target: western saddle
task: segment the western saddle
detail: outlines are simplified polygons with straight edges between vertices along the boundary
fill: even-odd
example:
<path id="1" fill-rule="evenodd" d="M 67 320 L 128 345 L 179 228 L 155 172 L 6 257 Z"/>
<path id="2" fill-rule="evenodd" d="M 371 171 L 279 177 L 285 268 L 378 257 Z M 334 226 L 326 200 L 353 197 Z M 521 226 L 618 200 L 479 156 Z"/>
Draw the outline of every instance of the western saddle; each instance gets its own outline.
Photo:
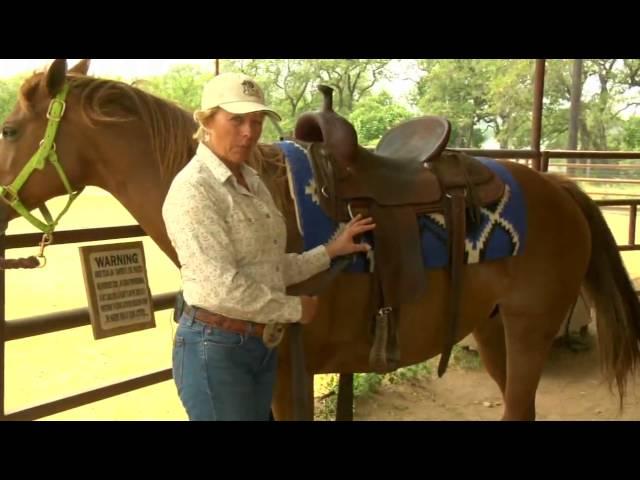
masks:
<path id="1" fill-rule="evenodd" d="M 466 212 L 472 220 L 479 219 L 479 207 L 497 202 L 504 194 L 504 182 L 479 161 L 463 153 L 446 150 L 451 128 L 448 119 L 435 116 L 425 116 L 402 123 L 387 131 L 373 152 L 360 146 L 354 126 L 332 109 L 332 88 L 322 85 L 318 87 L 324 98 L 322 111 L 303 114 L 296 123 L 294 137 L 308 144 L 321 208 L 336 222 L 347 222 L 358 213 L 373 217 L 376 227 L 374 231 L 374 282 L 373 309 L 375 313 L 374 338 L 370 356 L 371 367 L 376 371 L 389 371 L 398 368 L 399 354 L 396 311 L 403 304 L 414 302 L 426 292 L 426 282 L 417 215 L 439 212 L 444 213 L 448 230 L 450 271 L 449 323 L 445 333 L 444 346 L 438 371 L 440 376 L 444 374 L 456 336 L 456 330 L 459 308 L 466 228 Z"/>

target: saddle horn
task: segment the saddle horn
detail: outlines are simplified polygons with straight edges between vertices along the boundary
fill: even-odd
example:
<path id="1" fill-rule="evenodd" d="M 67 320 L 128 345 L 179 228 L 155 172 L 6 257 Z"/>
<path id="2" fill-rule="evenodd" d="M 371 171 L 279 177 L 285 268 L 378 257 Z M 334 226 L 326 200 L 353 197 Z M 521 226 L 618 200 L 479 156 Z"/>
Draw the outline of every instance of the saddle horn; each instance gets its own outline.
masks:
<path id="1" fill-rule="evenodd" d="M 321 84 L 316 88 L 322 93 L 323 97 L 323 103 L 322 112 L 333 112 L 333 89 L 326 85 Z"/>
<path id="2" fill-rule="evenodd" d="M 296 123 L 294 130 L 294 138 L 306 142 L 317 142 L 322 144 L 340 165 L 347 167 L 355 161 L 358 154 L 358 141 L 357 134 L 353 126 L 343 117 L 333 110 L 333 89 L 326 85 L 318 85 L 318 89 L 323 96 L 323 105 L 321 110 L 317 112 L 306 113 L 300 116 Z"/>

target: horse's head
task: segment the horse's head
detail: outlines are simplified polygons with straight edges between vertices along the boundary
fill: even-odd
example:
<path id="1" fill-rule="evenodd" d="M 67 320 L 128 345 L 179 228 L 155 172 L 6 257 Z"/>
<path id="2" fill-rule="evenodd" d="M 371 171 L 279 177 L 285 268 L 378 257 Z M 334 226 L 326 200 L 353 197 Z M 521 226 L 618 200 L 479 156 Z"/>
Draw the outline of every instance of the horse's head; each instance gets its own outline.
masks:
<path id="1" fill-rule="evenodd" d="M 166 243 L 160 208 L 172 178 L 195 152 L 195 142 L 192 137 L 196 127 L 191 113 L 170 102 L 123 82 L 86 76 L 89 61 L 82 61 L 69 71 L 65 60 L 55 60 L 45 72 L 33 74 L 20 88 L 17 105 L 2 126 L 0 142 L 0 196 L 4 212 L 0 212 L 0 223 L 21 215 L 43 232 L 50 233 L 55 227 L 58 219 L 47 220 L 48 212 L 43 211 L 46 222 L 42 222 L 29 212 L 36 207 L 41 208 L 46 200 L 68 193 L 70 202 L 85 185 L 98 186 L 115 196 L 158 242 Z M 164 249 L 171 252 L 170 245 Z"/>
<path id="2" fill-rule="evenodd" d="M 62 194 L 75 192 L 83 186 L 83 174 L 78 153 L 79 131 L 73 128 L 74 115 L 71 108 L 66 108 L 71 99 L 68 93 L 70 76 L 86 75 L 89 63 L 86 59 L 67 72 L 67 60 L 55 60 L 44 73 L 35 73 L 23 83 L 18 94 L 18 100 L 11 114 L 2 122 L 0 140 L 0 195 L 3 200 L 0 204 L 0 231 L 4 233 L 8 221 L 22 215 L 43 231 L 52 230 L 51 226 L 41 222 L 30 214 L 31 210 L 42 205 L 46 200 Z"/>

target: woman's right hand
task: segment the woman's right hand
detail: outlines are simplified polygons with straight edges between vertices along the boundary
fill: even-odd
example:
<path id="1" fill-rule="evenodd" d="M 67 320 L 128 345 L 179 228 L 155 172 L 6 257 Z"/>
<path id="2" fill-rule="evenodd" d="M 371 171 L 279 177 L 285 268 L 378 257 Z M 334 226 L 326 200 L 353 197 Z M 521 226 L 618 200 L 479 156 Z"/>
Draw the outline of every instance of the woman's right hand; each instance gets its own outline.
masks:
<path id="1" fill-rule="evenodd" d="M 300 320 L 300 324 L 307 324 L 311 322 L 315 317 L 317 313 L 318 307 L 318 296 L 300 296 L 302 308 L 302 317 Z"/>

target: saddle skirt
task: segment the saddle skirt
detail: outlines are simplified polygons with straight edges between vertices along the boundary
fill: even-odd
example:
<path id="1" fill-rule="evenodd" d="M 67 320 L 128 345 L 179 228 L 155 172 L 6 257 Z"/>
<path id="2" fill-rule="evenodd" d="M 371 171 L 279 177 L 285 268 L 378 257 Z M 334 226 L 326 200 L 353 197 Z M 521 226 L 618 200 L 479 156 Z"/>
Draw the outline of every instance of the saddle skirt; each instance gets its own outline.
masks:
<path id="1" fill-rule="evenodd" d="M 470 264 L 500 259 L 509 256 L 515 256 L 523 251 L 526 241 L 526 207 L 523 194 L 518 184 L 506 168 L 493 159 L 477 157 L 477 159 L 494 172 L 505 184 L 504 194 L 496 203 L 480 208 L 480 218 L 478 222 L 467 221 L 464 258 L 465 264 Z M 344 227 L 344 223 L 334 221 L 321 207 L 320 197 L 322 193 L 317 190 L 307 143 L 283 141 L 276 144 L 285 154 L 290 187 L 294 200 L 299 231 L 303 237 L 305 250 L 327 243 Z M 448 232 L 444 215 L 440 213 L 426 213 L 416 218 L 420 232 L 423 265 L 425 269 L 446 268 L 449 263 L 448 240 Z M 353 273 L 367 273 L 374 270 L 375 244 L 373 235 L 365 235 L 365 241 L 374 247 L 369 253 L 357 255 L 353 263 L 345 271 Z"/>

